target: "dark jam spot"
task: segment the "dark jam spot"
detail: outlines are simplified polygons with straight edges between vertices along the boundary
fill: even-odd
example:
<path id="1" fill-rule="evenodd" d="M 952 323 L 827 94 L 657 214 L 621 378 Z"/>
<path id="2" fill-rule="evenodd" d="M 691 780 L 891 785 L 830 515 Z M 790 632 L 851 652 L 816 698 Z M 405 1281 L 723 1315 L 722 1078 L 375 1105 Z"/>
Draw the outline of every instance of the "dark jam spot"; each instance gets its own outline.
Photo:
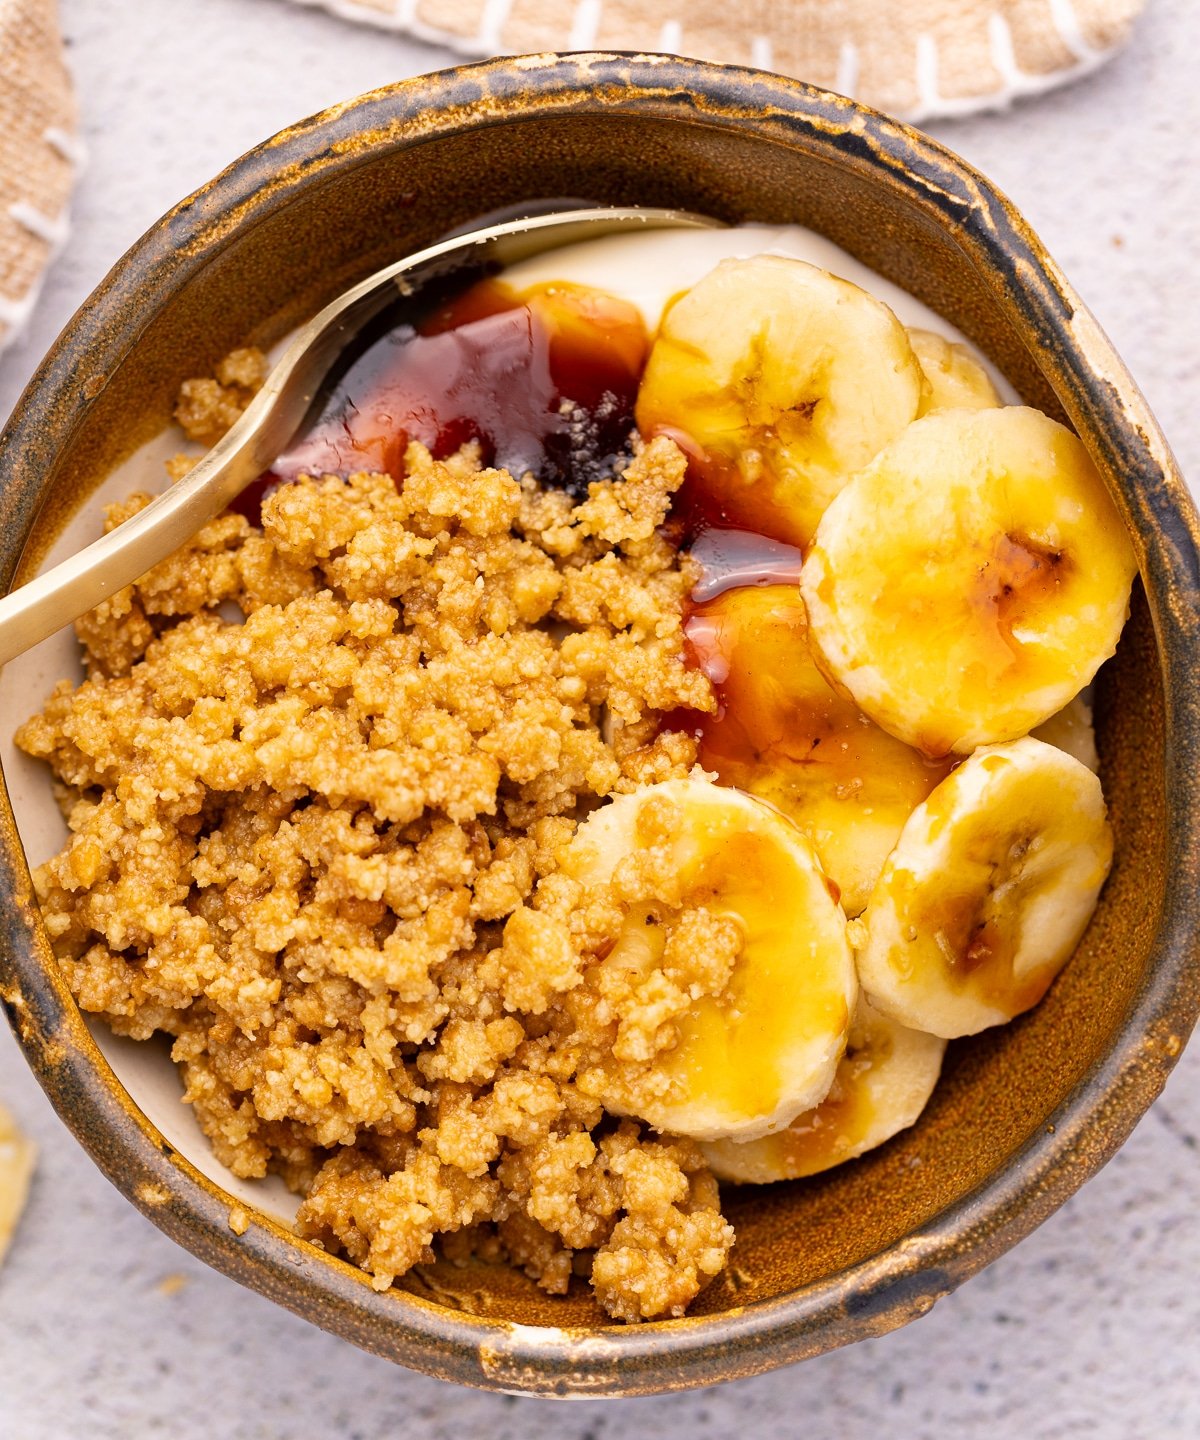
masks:
<path id="1" fill-rule="evenodd" d="M 744 507 L 736 514 L 707 481 L 709 465 L 688 435 L 683 432 L 656 426 L 653 433 L 670 437 L 689 459 L 684 483 L 674 497 L 664 530 L 667 538 L 681 550 L 687 550 L 700 567 L 701 575 L 689 598 L 698 606 L 714 599 L 726 591 L 740 587 L 798 583 L 803 557 L 801 548 L 770 536 L 770 515 L 764 510 L 756 514 Z"/>
<path id="2" fill-rule="evenodd" d="M 436 459 L 444 459 L 472 440 L 480 444 L 482 462 L 582 495 L 590 482 L 610 473 L 629 452 L 637 387 L 648 347 L 640 316 L 627 304 L 574 287 L 539 286 L 522 297 L 495 280 L 485 280 L 427 314 L 417 327 L 404 323 L 370 335 L 346 359 L 314 422 L 262 479 L 244 491 L 234 507 L 257 524 L 262 500 L 274 485 L 308 475 L 381 471 L 402 482 L 405 450 L 412 440 L 424 444 Z"/>
<path id="3" fill-rule="evenodd" d="M 703 713 L 686 707 L 677 707 L 661 714 L 659 722 L 662 731 L 676 731 L 700 739 L 704 733 L 707 716 Z"/>

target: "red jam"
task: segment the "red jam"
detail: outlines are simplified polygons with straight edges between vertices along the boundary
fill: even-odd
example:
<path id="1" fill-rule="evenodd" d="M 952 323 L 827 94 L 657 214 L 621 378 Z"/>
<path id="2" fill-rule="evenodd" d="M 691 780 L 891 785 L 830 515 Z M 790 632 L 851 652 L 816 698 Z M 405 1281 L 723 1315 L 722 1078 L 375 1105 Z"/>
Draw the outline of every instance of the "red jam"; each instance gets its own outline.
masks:
<path id="1" fill-rule="evenodd" d="M 411 441 L 419 441 L 441 460 L 472 440 L 479 442 L 484 462 L 581 493 L 628 450 L 637 388 L 649 345 L 639 310 L 627 302 L 580 286 L 552 283 L 517 292 L 497 280 L 484 280 L 425 316 L 417 328 L 403 324 L 372 338 L 349 361 L 312 426 L 233 506 L 256 523 L 265 492 L 302 474 L 350 474 L 359 470 L 379 471 L 402 481 L 405 450 Z"/>

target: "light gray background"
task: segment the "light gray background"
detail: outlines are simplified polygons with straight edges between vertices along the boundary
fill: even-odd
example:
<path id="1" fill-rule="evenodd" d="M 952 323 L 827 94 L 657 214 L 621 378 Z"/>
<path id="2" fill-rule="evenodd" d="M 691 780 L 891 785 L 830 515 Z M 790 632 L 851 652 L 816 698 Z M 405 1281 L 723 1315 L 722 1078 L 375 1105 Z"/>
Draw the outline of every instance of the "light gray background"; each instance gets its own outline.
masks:
<path id="1" fill-rule="evenodd" d="M 0 1096 L 42 1147 L 32 1200 L 0 1279 L 0 1438 L 170 1435 L 176 1440 L 318 1437 L 429 1440 L 469 1435 L 586 1440 L 632 1431 L 700 1440 L 736 1433 L 765 1440 L 802 1433 L 816 1440 L 962 1436 L 1094 1437 L 1098 1440 L 1200 1435 L 1200 1044 L 1183 1057 L 1165 1093 L 1112 1164 L 1031 1238 L 907 1330 L 754 1380 L 664 1399 L 557 1406 L 460 1390 L 402 1371 L 337 1341 L 208 1270 L 164 1238 L 103 1180 L 51 1111 L 6 1030 L 0 1030 Z M 44 350 L 116 257 L 167 208 L 250 146 L 300 117 L 385 82 L 452 63 L 451 55 L 274 0 L 156 0 L 122 4 L 61 0 L 91 159 L 73 204 L 73 235 L 49 279 L 28 337 L 0 358 L 0 418 L 7 415 Z M 1200 477 L 1200 282 L 1200 195 L 1195 177 L 1200 6 L 1192 0 L 1152 0 L 1130 48 L 1099 75 L 1008 113 L 930 127 L 1012 195 L 1094 310 L 1148 395 L 1187 472 Z"/>

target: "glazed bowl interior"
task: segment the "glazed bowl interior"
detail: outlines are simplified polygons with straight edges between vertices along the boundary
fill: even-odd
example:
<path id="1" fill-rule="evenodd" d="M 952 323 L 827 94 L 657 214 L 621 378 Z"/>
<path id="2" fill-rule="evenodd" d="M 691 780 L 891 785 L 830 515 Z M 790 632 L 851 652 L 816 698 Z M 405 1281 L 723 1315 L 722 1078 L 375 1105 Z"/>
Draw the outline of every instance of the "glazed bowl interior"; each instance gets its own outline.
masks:
<path id="1" fill-rule="evenodd" d="M 1010 1025 L 950 1045 L 941 1081 L 918 1125 L 862 1159 L 807 1181 L 726 1192 L 722 1200 L 739 1236 L 730 1269 L 698 1298 L 687 1321 L 647 1326 L 612 1358 L 629 1362 L 624 1378 L 572 1381 L 582 1362 L 539 1360 L 537 1338 L 513 1338 L 513 1326 L 577 1327 L 618 1336 L 583 1287 L 553 1298 L 507 1267 L 426 1265 L 402 1282 L 409 1295 L 375 1296 L 352 1270 L 263 1220 L 244 1242 L 215 1233 L 233 1199 L 284 1222 L 296 1204 L 279 1183 L 238 1182 L 216 1162 L 185 1106 L 165 1049 L 94 1035 L 113 1076 L 89 1045 L 30 921 L 8 937 L 28 1013 L 13 1017 L 45 1084 L 105 1169 L 168 1230 L 230 1272 L 369 1347 L 452 1377 L 532 1390 L 665 1388 L 759 1368 L 900 1324 L 1033 1227 L 1117 1146 L 1160 1084 L 1195 1013 L 1195 992 L 1175 972 L 1192 933 L 1178 894 L 1181 856 L 1190 864 L 1195 837 L 1179 833 L 1169 781 L 1193 743 L 1179 731 L 1163 680 L 1171 659 L 1156 636 L 1167 585 L 1150 560 L 1149 514 L 1119 474 L 1126 437 L 1106 438 L 1102 379 L 1041 315 L 1060 294 L 1056 272 L 1030 271 L 1030 305 L 1019 302 L 1020 258 L 1037 243 L 945 152 L 840 100 L 769 77 L 661 60 L 573 59 L 534 66 L 503 62 L 385 91 L 271 141 L 168 217 L 116 271 L 40 372 L 18 416 L 25 448 L 13 467 L 39 467 L 38 503 L 17 510 L 0 540 L 11 566 L 29 533 L 21 573 L 96 533 L 101 503 L 136 488 L 161 488 L 162 462 L 179 444 L 167 427 L 178 386 L 240 344 L 272 344 L 355 279 L 483 213 L 557 197 L 688 208 L 731 222 L 793 223 L 814 228 L 936 310 L 984 351 L 1025 401 L 1074 423 L 1115 488 L 1145 561 L 1129 627 L 1096 688 L 1097 741 L 1116 840 L 1116 865 L 1081 946 L 1042 1004 Z M 0 751 L 20 833 L 32 863 L 48 857 L 64 834 L 44 770 L 14 752 L 11 735 L 60 677 L 78 673 L 71 639 L 62 635 L 8 667 L 0 695 Z M 735 1361 L 741 1331 L 713 1326 L 747 1317 L 778 1345 Z M 509 1338 L 481 1362 L 480 1338 L 498 1323 Z M 278 1257 L 290 1247 L 302 1256 L 293 1288 Z M 28 884 L 11 840 L 14 894 Z M 50 1035 L 66 1036 L 67 1059 L 51 1054 Z M 696 1335 L 697 1369 L 680 1360 Z M 119 1087 L 132 1097 L 137 1113 L 125 1117 Z M 1186 505 L 1173 491 L 1159 507 Z"/>

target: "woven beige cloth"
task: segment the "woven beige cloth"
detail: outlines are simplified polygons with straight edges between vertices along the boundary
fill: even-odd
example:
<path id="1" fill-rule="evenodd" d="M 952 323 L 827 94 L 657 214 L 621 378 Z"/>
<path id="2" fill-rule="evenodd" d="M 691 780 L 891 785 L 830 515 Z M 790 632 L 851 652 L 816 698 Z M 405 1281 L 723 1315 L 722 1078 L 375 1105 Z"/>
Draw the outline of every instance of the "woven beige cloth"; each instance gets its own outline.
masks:
<path id="1" fill-rule="evenodd" d="M 848 94 L 905 119 L 917 120 L 1003 106 L 1021 96 L 1037 93 L 1094 69 L 1121 45 L 1146 0 L 741 0 L 499 0 L 302 0 L 351 19 L 399 30 L 475 55 L 571 49 L 655 50 L 773 70 Z"/>
<path id="2" fill-rule="evenodd" d="M 76 112 L 70 78 L 64 63 L 54 0 L 0 0 L 0 349 L 17 334 L 32 309 L 46 265 L 66 237 L 66 207 L 80 155 L 76 134 Z"/>

